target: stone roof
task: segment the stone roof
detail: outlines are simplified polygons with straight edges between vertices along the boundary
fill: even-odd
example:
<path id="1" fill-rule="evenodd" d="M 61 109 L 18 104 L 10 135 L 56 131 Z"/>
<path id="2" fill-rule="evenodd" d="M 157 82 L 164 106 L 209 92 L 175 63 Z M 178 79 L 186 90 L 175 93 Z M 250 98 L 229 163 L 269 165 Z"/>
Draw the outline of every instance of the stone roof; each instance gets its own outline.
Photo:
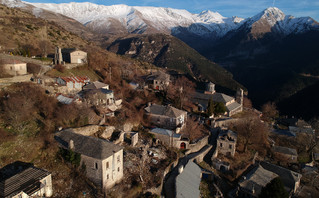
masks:
<path id="1" fill-rule="evenodd" d="M 40 180 L 51 174 L 47 171 L 39 168 L 34 167 L 32 164 L 17 161 L 4 167 L 0 169 L 0 197 L 11 197 L 23 191 L 27 194 L 30 195 L 39 190 L 41 185 Z"/>
<path id="2" fill-rule="evenodd" d="M 164 135 L 166 135 L 172 137 L 172 136 L 176 138 L 180 138 L 182 136 L 179 134 L 177 134 L 170 130 L 165 129 L 161 128 L 155 128 L 150 131 L 150 132 L 159 134 Z"/>
<path id="3" fill-rule="evenodd" d="M 154 104 L 152 104 L 152 105 L 145 108 L 146 112 L 150 113 L 151 114 L 165 116 L 176 118 L 177 118 L 186 113 L 188 112 L 172 107 L 173 106 L 166 106 Z"/>
<path id="4" fill-rule="evenodd" d="M 72 140 L 74 144 L 74 151 L 79 154 L 84 155 L 97 159 L 105 159 L 111 156 L 115 151 L 115 153 L 123 149 L 121 146 L 112 143 L 106 140 L 101 140 L 103 139 L 93 137 L 80 135 L 73 132 L 71 131 L 65 130 L 60 132 L 56 133 L 55 138 L 60 144 L 61 146 L 65 148 L 69 148 L 70 139 L 71 140 Z"/>
<path id="5" fill-rule="evenodd" d="M 14 64 L 12 65 L 17 64 L 26 64 L 26 63 L 19 60 L 11 59 L 3 59 L 1 60 L 3 64 Z"/>
<path id="6" fill-rule="evenodd" d="M 258 165 L 255 167 L 250 171 L 249 171 L 247 175 L 240 180 L 238 184 L 244 191 L 249 193 L 255 196 L 258 196 L 260 193 L 263 187 L 264 187 L 273 179 L 277 177 L 278 177 L 278 175 L 272 172 L 265 169 L 260 165 Z"/>
<path id="7" fill-rule="evenodd" d="M 169 81 L 170 79 L 169 75 L 161 71 L 158 71 L 154 73 L 147 76 L 146 75 L 146 79 L 145 77 L 146 81 L 151 81 L 155 80 L 162 81 L 166 82 L 164 81 Z"/>
<path id="8" fill-rule="evenodd" d="M 84 97 L 85 96 L 89 96 L 91 94 L 101 93 L 105 94 L 109 95 L 107 94 L 111 94 L 114 92 L 111 90 L 106 89 L 100 88 L 102 89 L 88 89 L 83 92 Z"/>
<path id="9" fill-rule="evenodd" d="M 275 146 L 274 145 L 273 149 L 276 153 L 277 152 L 285 154 L 298 156 L 296 155 L 298 155 L 296 149 L 288 148 L 289 147 Z"/>
<path id="10" fill-rule="evenodd" d="M 83 51 L 75 48 L 64 48 L 60 51 L 63 53 L 71 53 L 75 51 Z"/>
<path id="11" fill-rule="evenodd" d="M 60 103 L 67 104 L 71 104 L 72 103 L 74 99 L 72 98 L 67 97 L 62 95 L 58 95 L 57 98 L 57 99 Z"/>
<path id="12" fill-rule="evenodd" d="M 234 98 L 225 94 L 216 92 L 213 94 L 206 94 L 199 92 L 195 92 L 195 94 L 193 96 L 194 99 L 197 100 L 203 100 L 207 103 L 210 98 L 212 98 L 214 102 L 220 102 L 225 104 L 233 100 L 234 100 Z M 207 106 L 207 105 L 208 104 L 204 105 Z"/>
<path id="13" fill-rule="evenodd" d="M 90 83 L 84 86 L 83 85 L 83 90 L 92 89 L 98 89 L 106 87 L 110 87 L 108 86 L 110 85 L 97 81 Z"/>
<path id="14" fill-rule="evenodd" d="M 289 192 L 293 191 L 295 188 L 296 182 L 300 181 L 302 175 L 298 173 L 282 167 L 280 166 L 279 166 L 265 162 L 260 162 L 260 166 L 261 164 L 263 168 L 276 174 L 280 177 L 286 189 L 288 189 Z"/>
<path id="15" fill-rule="evenodd" d="M 201 170 L 199 166 L 190 160 L 186 165 L 182 173 L 177 176 L 176 181 L 176 197 L 179 198 L 191 198 L 200 197 L 200 192 L 199 188 L 201 180 Z"/>
<path id="16" fill-rule="evenodd" d="M 241 107 L 241 104 L 237 103 L 238 102 L 234 102 L 230 104 L 226 106 L 226 107 L 229 112 L 233 111 Z"/>

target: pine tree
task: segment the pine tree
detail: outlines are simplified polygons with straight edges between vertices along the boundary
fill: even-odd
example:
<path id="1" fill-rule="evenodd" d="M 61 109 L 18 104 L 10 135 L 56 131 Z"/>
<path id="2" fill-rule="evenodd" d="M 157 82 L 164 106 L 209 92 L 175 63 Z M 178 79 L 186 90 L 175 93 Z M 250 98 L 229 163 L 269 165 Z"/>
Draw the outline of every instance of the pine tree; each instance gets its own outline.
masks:
<path id="1" fill-rule="evenodd" d="M 284 189 L 284 186 L 280 177 L 276 177 L 269 183 L 264 187 L 262 188 L 261 193 L 259 196 L 259 198 L 288 198 L 289 196 L 288 192 Z"/>

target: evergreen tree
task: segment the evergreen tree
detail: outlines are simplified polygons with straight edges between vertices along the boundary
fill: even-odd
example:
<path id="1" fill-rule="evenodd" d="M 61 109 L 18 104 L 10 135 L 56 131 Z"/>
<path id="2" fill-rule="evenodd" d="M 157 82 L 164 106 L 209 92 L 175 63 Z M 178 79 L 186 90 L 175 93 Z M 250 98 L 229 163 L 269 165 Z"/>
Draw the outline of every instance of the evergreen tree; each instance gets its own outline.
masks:
<path id="1" fill-rule="evenodd" d="M 220 102 L 216 102 L 214 106 L 214 112 L 216 115 L 223 114 L 226 112 L 226 108 L 224 104 Z"/>
<path id="2" fill-rule="evenodd" d="M 259 196 L 259 198 L 288 198 L 289 196 L 288 192 L 284 189 L 284 186 L 280 177 L 276 177 L 269 183 L 264 187 L 263 187 Z"/>
<path id="3" fill-rule="evenodd" d="M 212 98 L 211 97 L 208 103 L 207 111 L 207 115 L 210 116 L 214 113 L 214 110 L 215 106 Z"/>

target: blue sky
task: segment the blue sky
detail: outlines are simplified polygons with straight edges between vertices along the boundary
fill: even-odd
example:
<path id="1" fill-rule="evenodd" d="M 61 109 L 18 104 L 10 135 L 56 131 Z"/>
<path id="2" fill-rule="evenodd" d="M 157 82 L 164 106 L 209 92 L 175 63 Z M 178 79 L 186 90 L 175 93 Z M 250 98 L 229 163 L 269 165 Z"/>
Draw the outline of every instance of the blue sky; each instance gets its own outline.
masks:
<path id="1" fill-rule="evenodd" d="M 319 0 L 252 0 L 24 0 L 30 2 L 53 3 L 83 2 L 90 2 L 98 4 L 109 5 L 120 4 L 124 4 L 132 6 L 145 6 L 168 7 L 180 9 L 185 9 L 192 13 L 198 13 L 204 10 L 218 11 L 222 15 L 226 17 L 237 16 L 245 18 L 250 17 L 260 12 L 265 9 L 274 5 L 283 11 L 287 15 L 292 15 L 297 17 L 306 16 L 310 16 L 319 22 Z"/>

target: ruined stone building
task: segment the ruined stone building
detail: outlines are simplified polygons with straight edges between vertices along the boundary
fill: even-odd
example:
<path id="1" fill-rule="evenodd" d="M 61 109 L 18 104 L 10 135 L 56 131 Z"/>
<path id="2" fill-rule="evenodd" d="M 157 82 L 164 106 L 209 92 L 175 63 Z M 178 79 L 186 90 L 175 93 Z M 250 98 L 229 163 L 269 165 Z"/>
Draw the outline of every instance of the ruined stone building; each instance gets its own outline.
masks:
<path id="1" fill-rule="evenodd" d="M 236 149 L 237 138 L 237 134 L 234 132 L 230 130 L 225 130 L 227 131 L 221 131 L 218 136 L 217 141 L 217 149 L 219 154 L 228 155 L 234 157 Z"/>
<path id="2" fill-rule="evenodd" d="M 116 183 L 120 182 L 123 177 L 123 148 L 106 140 L 101 139 L 89 136 L 80 135 L 68 130 L 66 130 L 56 133 L 55 138 L 63 149 L 70 149 L 77 153 L 81 154 L 81 160 L 80 164 L 86 166 L 86 176 L 93 182 L 97 185 L 102 187 L 105 190 L 113 187 Z"/>
<path id="3" fill-rule="evenodd" d="M 19 198 L 40 197 L 51 197 L 53 194 L 51 174 L 47 171 L 33 166 L 33 164 L 17 161 L 4 167 L 0 169 L 0 198 Z"/>
<path id="4" fill-rule="evenodd" d="M 144 77 L 146 85 L 150 88 L 153 89 L 158 90 L 162 90 L 166 89 L 169 85 L 170 81 L 170 76 L 167 74 L 161 71 L 158 71 L 156 72 Z"/>

